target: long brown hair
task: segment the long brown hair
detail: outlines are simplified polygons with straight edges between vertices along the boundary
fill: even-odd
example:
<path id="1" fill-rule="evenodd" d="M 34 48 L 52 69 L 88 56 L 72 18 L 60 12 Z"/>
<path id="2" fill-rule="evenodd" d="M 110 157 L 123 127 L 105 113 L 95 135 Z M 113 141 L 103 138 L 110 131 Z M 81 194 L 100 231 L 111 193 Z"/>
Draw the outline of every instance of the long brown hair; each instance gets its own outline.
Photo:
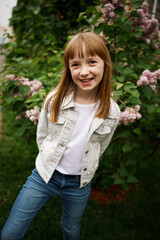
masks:
<path id="1" fill-rule="evenodd" d="M 68 96 L 72 91 L 75 91 L 76 86 L 72 79 L 69 67 L 69 60 L 74 58 L 75 52 L 79 51 L 78 52 L 79 57 L 84 57 L 84 45 L 85 47 L 85 54 L 88 56 L 93 56 L 98 55 L 104 62 L 104 71 L 103 78 L 99 85 L 99 90 L 97 93 L 96 99 L 100 99 L 100 103 L 96 115 L 96 117 L 105 119 L 108 116 L 110 107 L 111 87 L 111 80 L 112 68 L 110 56 L 107 48 L 103 40 L 99 36 L 94 33 L 90 32 L 83 32 L 76 35 L 71 39 L 66 47 L 63 58 L 64 64 L 63 72 L 61 80 L 56 89 L 51 90 L 53 91 L 56 90 L 53 96 L 49 98 L 46 104 L 47 110 L 49 103 L 54 96 L 54 100 L 52 103 L 50 115 L 50 122 L 57 122 L 60 107 L 64 98 Z"/>

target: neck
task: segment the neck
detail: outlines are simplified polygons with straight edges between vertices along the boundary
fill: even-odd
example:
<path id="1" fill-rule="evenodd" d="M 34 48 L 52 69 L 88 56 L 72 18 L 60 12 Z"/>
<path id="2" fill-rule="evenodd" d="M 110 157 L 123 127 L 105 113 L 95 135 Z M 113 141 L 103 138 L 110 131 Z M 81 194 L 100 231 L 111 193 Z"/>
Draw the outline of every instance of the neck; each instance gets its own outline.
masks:
<path id="1" fill-rule="evenodd" d="M 86 105 L 94 103 L 97 101 L 96 96 L 96 92 L 93 92 L 93 91 L 89 93 L 88 91 L 84 92 L 85 91 L 76 91 L 75 94 L 74 99 L 76 103 L 77 101 L 77 103 Z"/>

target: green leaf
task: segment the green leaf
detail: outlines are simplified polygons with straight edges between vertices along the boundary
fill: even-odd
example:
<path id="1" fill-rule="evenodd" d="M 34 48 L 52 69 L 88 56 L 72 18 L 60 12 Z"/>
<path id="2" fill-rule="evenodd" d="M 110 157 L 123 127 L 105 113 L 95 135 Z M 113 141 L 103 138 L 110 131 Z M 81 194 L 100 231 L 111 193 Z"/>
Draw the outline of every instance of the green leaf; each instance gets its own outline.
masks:
<path id="1" fill-rule="evenodd" d="M 115 70 L 119 73 L 121 74 L 123 69 L 123 66 L 121 65 L 113 65 Z"/>
<path id="2" fill-rule="evenodd" d="M 18 86 L 18 89 L 20 93 L 21 93 L 23 97 L 27 95 L 30 91 L 30 87 L 28 86 Z"/>
<path id="3" fill-rule="evenodd" d="M 23 57 L 17 57 L 19 58 L 13 57 L 12 60 L 18 63 L 20 63 L 23 59 Z"/>
<path id="4" fill-rule="evenodd" d="M 124 84 L 120 83 L 116 83 L 116 90 L 120 89 Z"/>
<path id="5" fill-rule="evenodd" d="M 131 131 L 130 131 L 126 129 L 124 129 L 119 135 L 119 136 L 124 137 L 131 137 L 132 135 Z"/>
<path id="6" fill-rule="evenodd" d="M 156 108 L 156 112 L 160 113 L 160 106 L 159 104 Z"/>
<path id="7" fill-rule="evenodd" d="M 134 130 L 133 128 L 133 132 L 137 134 L 137 135 L 141 135 L 141 128 L 135 128 Z"/>
<path id="8" fill-rule="evenodd" d="M 136 89 L 138 87 L 136 86 L 131 82 L 126 82 L 125 87 L 124 85 L 124 90 L 127 91 L 132 88 L 132 89 Z"/>
<path id="9" fill-rule="evenodd" d="M 130 24 L 126 23 L 125 24 L 121 24 L 119 27 L 121 28 L 122 32 L 125 32 L 129 34 L 131 33 L 131 28 Z"/>
<path id="10" fill-rule="evenodd" d="M 132 73 L 133 73 L 133 71 L 130 67 L 126 67 L 125 69 L 124 67 L 122 74 L 124 75 L 128 75 Z"/>
<path id="11" fill-rule="evenodd" d="M 149 99 L 150 99 L 153 94 L 153 91 L 151 87 L 149 86 L 144 86 L 143 88 L 143 92 L 146 98 Z"/>
<path id="12" fill-rule="evenodd" d="M 143 69 L 150 69 L 154 66 L 152 64 L 148 64 L 147 62 L 147 64 L 143 63 L 140 63 L 136 65 L 137 68 L 145 70 Z"/>
<path id="13" fill-rule="evenodd" d="M 124 82 L 125 81 L 125 77 L 123 76 L 119 76 L 115 78 L 120 82 Z"/>
<path id="14" fill-rule="evenodd" d="M 138 90 L 135 89 L 138 87 L 133 84 L 128 82 L 127 82 L 124 87 L 124 90 L 129 93 L 134 97 L 139 98 L 140 94 Z"/>
<path id="15" fill-rule="evenodd" d="M 129 183 L 134 183 L 138 182 L 137 178 L 133 175 L 132 174 L 128 176 L 127 181 Z"/>
<path id="16" fill-rule="evenodd" d="M 88 14 L 89 13 L 93 13 L 91 14 L 96 13 L 97 13 L 97 8 L 96 10 L 95 6 L 89 6 L 87 9 Z"/>
<path id="17" fill-rule="evenodd" d="M 99 24 L 98 26 L 95 26 L 94 31 L 96 34 L 100 34 L 101 31 L 102 33 L 103 29 L 103 24 Z"/>
<path id="18" fill-rule="evenodd" d="M 146 105 L 146 106 L 148 113 L 150 113 L 154 112 L 156 107 L 155 104 L 150 104 L 152 105 Z"/>
<path id="19" fill-rule="evenodd" d="M 17 48 L 17 43 L 15 41 L 11 41 L 10 44 L 11 47 L 16 48 Z"/>
<path id="20" fill-rule="evenodd" d="M 19 127 L 16 132 L 15 135 L 21 137 L 22 137 L 25 132 L 27 128 L 26 126 L 21 126 L 23 127 Z"/>
<path id="21" fill-rule="evenodd" d="M 139 79 L 139 75 L 138 75 L 135 73 L 131 73 L 130 76 L 131 77 L 137 80 Z"/>
<path id="22" fill-rule="evenodd" d="M 115 179 L 114 184 L 114 185 L 119 184 L 123 184 L 124 182 L 124 180 L 119 177 L 120 178 Z"/>
<path id="23" fill-rule="evenodd" d="M 117 170 L 120 176 L 125 177 L 123 176 L 128 176 L 129 173 L 126 168 L 122 167 Z"/>
<path id="24" fill-rule="evenodd" d="M 78 20 L 77 18 L 77 22 L 79 22 L 85 19 L 86 19 L 86 12 L 81 12 L 79 15 Z"/>
<path id="25" fill-rule="evenodd" d="M 133 150 L 133 147 L 131 143 L 130 142 L 126 142 L 126 143 L 122 148 L 123 152 L 129 152 Z"/>
<path id="26" fill-rule="evenodd" d="M 134 159 L 130 159 L 126 161 L 126 166 L 131 166 L 129 165 L 135 166 L 137 163 L 138 162 Z"/>
<path id="27" fill-rule="evenodd" d="M 140 38 L 142 34 L 142 32 L 138 32 L 132 35 L 136 37 L 136 38 Z"/>
<path id="28" fill-rule="evenodd" d="M 12 96 L 8 97 L 6 97 L 5 100 L 6 103 L 9 104 L 10 104 L 15 101 L 15 98 Z"/>
<path id="29" fill-rule="evenodd" d="M 127 99 L 127 103 L 129 103 L 135 105 L 137 104 L 142 105 L 142 103 L 140 99 L 136 97 L 131 96 Z"/>
<path id="30" fill-rule="evenodd" d="M 24 98 L 20 97 L 16 97 L 15 100 L 18 101 L 24 101 Z"/>
<path id="31" fill-rule="evenodd" d="M 122 96 L 123 92 L 122 90 L 116 90 L 118 91 L 114 91 L 114 95 L 117 100 L 121 97 L 119 96 Z"/>
<path id="32" fill-rule="evenodd" d="M 114 183 L 115 184 L 123 184 L 124 182 L 124 180 L 120 177 L 118 173 L 115 173 L 111 176 L 114 180 L 115 178 Z"/>
<path id="33" fill-rule="evenodd" d="M 126 15 L 122 15 L 121 17 L 121 21 L 124 22 L 125 22 L 126 19 L 127 21 L 127 16 Z"/>
<path id="34" fill-rule="evenodd" d="M 128 91 L 133 97 L 138 98 L 140 97 L 140 94 L 138 90 L 134 89 L 131 89 Z"/>

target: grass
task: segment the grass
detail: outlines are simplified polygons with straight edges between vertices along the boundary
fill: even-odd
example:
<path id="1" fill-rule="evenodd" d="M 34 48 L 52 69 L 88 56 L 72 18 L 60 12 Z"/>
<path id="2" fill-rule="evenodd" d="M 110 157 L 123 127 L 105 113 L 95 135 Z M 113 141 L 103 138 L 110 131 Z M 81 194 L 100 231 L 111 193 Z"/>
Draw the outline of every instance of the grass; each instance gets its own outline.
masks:
<path id="1" fill-rule="evenodd" d="M 81 240 L 160 240 L 160 169 L 160 163 L 158 154 L 149 160 L 149 169 L 141 169 L 138 174 L 140 179 L 140 182 L 136 190 L 129 193 L 125 201 L 114 201 L 104 206 L 102 206 L 90 199 L 88 203 L 87 208 L 83 217 L 81 231 Z M 10 211 L 12 205 L 27 177 L 31 172 L 34 167 L 36 152 L 37 151 L 34 144 L 27 144 L 24 142 L 16 142 L 7 137 L 2 137 L 0 145 L 0 228 L 1 230 Z M 60 223 L 62 206 L 58 197 L 53 197 L 42 209 L 34 219 L 24 240 L 53 240 L 58 240 L 62 239 L 62 232 Z"/>

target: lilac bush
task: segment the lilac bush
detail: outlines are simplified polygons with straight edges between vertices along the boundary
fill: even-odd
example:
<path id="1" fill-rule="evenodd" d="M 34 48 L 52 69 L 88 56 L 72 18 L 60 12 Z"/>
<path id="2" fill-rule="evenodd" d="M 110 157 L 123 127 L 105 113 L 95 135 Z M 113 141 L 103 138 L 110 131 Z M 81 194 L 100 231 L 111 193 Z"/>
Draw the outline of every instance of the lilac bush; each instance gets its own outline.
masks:
<path id="1" fill-rule="evenodd" d="M 81 13 L 78 21 L 87 21 L 81 30 L 94 31 L 102 37 L 110 53 L 113 66 L 113 73 L 112 77 L 113 87 L 113 96 L 120 107 L 121 111 L 119 124 L 112 141 L 104 155 L 101 157 L 105 161 L 101 161 L 99 173 L 104 172 L 99 177 L 98 173 L 95 178 L 103 186 L 109 183 L 113 183 L 113 178 L 115 184 L 122 184 L 126 189 L 130 183 L 135 183 L 137 180 L 136 176 L 137 170 L 140 166 L 146 166 L 148 158 L 155 154 L 160 143 L 160 124 L 159 126 L 160 110 L 160 49 L 159 24 L 157 19 L 151 19 L 151 14 L 149 11 L 149 1 L 143 1 L 139 0 L 133 1 L 111 0 L 102 0 L 100 5 L 89 7 L 86 12 Z M 42 83 L 36 80 L 31 81 L 26 77 L 30 74 L 18 77 L 13 74 L 7 76 L 1 89 L 2 95 L 3 108 L 8 108 L 15 113 L 16 120 L 15 125 L 20 127 L 19 134 L 26 136 L 35 133 L 37 123 L 42 102 L 47 92 L 52 89 L 54 80 L 60 78 L 58 68 L 49 72 L 46 65 L 46 72 L 50 78 L 47 84 L 51 89 L 43 88 Z M 53 59 L 47 59 L 51 63 Z M 39 79 L 46 81 L 44 77 Z"/>
<path id="2" fill-rule="evenodd" d="M 133 1 L 124 1 L 102 0 L 100 6 L 88 9 L 80 20 L 85 20 L 88 24 L 91 30 L 96 32 L 103 38 L 110 53 L 113 66 L 113 73 L 112 77 L 113 83 L 113 96 L 119 105 L 121 110 L 119 124 L 112 141 L 107 150 L 102 157 L 103 160 L 100 165 L 104 178 L 97 173 L 96 177 L 97 181 L 101 181 L 102 185 L 112 183 L 111 178 L 106 177 L 113 173 L 112 177 L 115 184 L 121 184 L 126 188 L 131 183 L 137 182 L 136 174 L 139 167 L 147 165 L 147 161 L 152 155 L 156 154 L 160 141 L 160 136 L 159 132 L 160 126 L 159 122 L 160 114 L 160 61 L 160 47 L 159 24 L 158 19 L 152 19 L 149 5 L 149 1 L 143 1 L 139 0 Z"/>
<path id="3" fill-rule="evenodd" d="M 27 121 L 24 119 L 27 119 L 34 123 L 35 126 L 37 124 L 40 112 L 40 107 L 45 94 L 45 90 L 43 93 L 43 88 L 42 82 L 35 79 L 31 81 L 27 78 L 23 76 L 17 76 L 14 74 L 9 74 L 5 76 L 5 78 L 4 85 L 2 90 L 2 94 L 3 104 L 6 108 L 11 107 L 14 111 L 15 115 L 15 119 L 19 122 Z M 38 104 L 39 106 L 36 105 Z"/>
<path id="4" fill-rule="evenodd" d="M 41 89 L 43 88 L 42 83 L 40 81 L 36 80 L 29 81 L 29 79 L 22 76 L 20 76 L 18 77 L 13 74 L 8 74 L 10 75 L 6 75 L 5 78 L 10 81 L 16 81 L 18 82 L 18 86 L 22 85 L 23 86 L 28 86 L 30 89 L 29 93 L 25 96 L 25 100 L 26 99 L 30 98 L 33 94 L 37 92 Z M 17 92 L 13 95 L 15 98 L 20 96 L 21 98 L 22 96 L 23 95 L 19 92 Z"/>

